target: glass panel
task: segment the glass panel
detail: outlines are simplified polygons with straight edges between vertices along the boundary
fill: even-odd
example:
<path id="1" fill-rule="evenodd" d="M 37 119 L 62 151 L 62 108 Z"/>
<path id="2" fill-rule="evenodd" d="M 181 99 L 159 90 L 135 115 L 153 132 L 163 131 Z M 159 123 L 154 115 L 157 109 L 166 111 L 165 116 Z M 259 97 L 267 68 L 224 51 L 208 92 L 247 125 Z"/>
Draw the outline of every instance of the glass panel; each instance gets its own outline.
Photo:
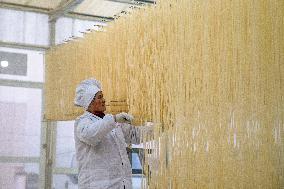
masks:
<path id="1" fill-rule="evenodd" d="M 19 11 L 8 9 L 4 9 L 0 8 L 0 16 L 1 20 L 0 25 L 0 41 L 10 42 L 17 43 L 21 43 L 39 45 L 49 45 L 49 41 L 48 15 L 46 14 L 42 14 L 30 12 Z"/>
<path id="2" fill-rule="evenodd" d="M 142 168 L 138 154 L 139 153 L 132 153 L 132 169 L 142 169 Z"/>
<path id="3" fill-rule="evenodd" d="M 6 79 L 17 80 L 26 81 L 43 82 L 43 68 L 44 56 L 43 52 L 39 51 L 26 50 L 16 49 L 10 48 L 0 47 L 0 51 L 2 55 L 6 55 L 4 54 L 7 53 L 7 56 L 0 56 L 0 61 L 4 61 L 5 63 L 4 68 L 2 63 L 2 66 L 3 74 L 0 73 L 0 79 Z M 9 57 L 11 53 L 15 53 L 20 54 L 27 57 L 20 61 L 23 61 L 21 66 L 21 62 L 16 63 L 18 66 L 13 65 L 12 61 L 9 65 L 9 60 L 4 59 L 5 57 Z M 20 67 L 21 68 L 25 68 L 24 72 L 26 72 L 22 75 L 8 74 L 13 72 L 15 73 L 19 72 Z M 5 73 L 4 69 L 10 69 L 9 72 Z"/>
<path id="4" fill-rule="evenodd" d="M 0 86 L 0 131 L 1 129 L 0 136 L 0 156 L 33 156 L 40 157 L 40 136 L 41 114 L 41 105 L 42 107 L 41 92 L 43 92 L 39 89 L 33 89 L 13 87 Z"/>
<path id="5" fill-rule="evenodd" d="M 19 53 L 3 51 L 0 51 L 0 74 L 15 75 L 26 76 L 27 74 L 27 54 L 23 53 Z"/>
<path id="6" fill-rule="evenodd" d="M 60 44 L 64 42 L 64 41 L 71 40 L 73 36 L 74 37 L 83 37 L 83 33 L 88 31 L 89 30 L 99 30 L 99 27 L 97 26 L 106 26 L 106 24 L 101 22 L 91 21 L 62 17 L 58 19 L 56 23 L 56 44 Z"/>
<path id="7" fill-rule="evenodd" d="M 145 179 L 142 175 L 133 175 L 132 178 L 132 183 L 133 189 L 141 189 L 142 187 L 141 188 L 142 182 L 142 180 Z"/>
<path id="8" fill-rule="evenodd" d="M 39 189 L 39 165 L 35 163 L 0 163 L 0 183 L 1 189 Z"/>
<path id="9" fill-rule="evenodd" d="M 78 186 L 77 181 L 78 180 L 74 179 L 73 175 L 63 175 L 55 174 L 57 175 L 53 175 L 53 189 L 78 189 Z"/>
<path id="10" fill-rule="evenodd" d="M 73 168 L 77 167 L 76 159 L 75 154 L 75 146 L 73 129 L 74 121 L 60 121 L 62 122 L 57 122 L 57 130 L 56 149 L 56 167 L 60 167 Z"/>
<path id="11" fill-rule="evenodd" d="M 95 4 L 92 4 L 96 6 L 89 5 L 91 4 L 87 2 L 89 1 L 84 1 L 74 9 L 74 12 L 82 13 L 86 14 L 97 15 L 107 17 L 114 17 L 114 15 L 118 15 L 119 14 L 123 11 L 132 6 L 126 3 L 110 1 L 105 0 L 103 1 L 98 1 L 100 2 Z"/>

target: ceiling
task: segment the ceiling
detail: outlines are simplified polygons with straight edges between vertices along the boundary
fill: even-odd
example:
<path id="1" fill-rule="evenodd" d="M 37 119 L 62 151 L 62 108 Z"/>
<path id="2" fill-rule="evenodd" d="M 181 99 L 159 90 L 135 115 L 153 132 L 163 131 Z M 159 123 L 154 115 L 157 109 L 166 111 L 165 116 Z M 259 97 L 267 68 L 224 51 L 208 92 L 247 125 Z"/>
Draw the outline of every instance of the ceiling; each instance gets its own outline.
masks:
<path id="1" fill-rule="evenodd" d="M 104 21 L 109 21 L 116 15 L 132 6 L 140 6 L 146 4 L 154 4 L 154 0 L 0 0 L 0 7 L 15 9 L 19 10 L 28 11 L 38 12 L 50 14 L 52 19 L 57 18 L 64 15 L 71 14 L 75 17 L 77 15 L 81 17 L 87 17 L 91 18 L 93 17 L 110 19 Z"/>

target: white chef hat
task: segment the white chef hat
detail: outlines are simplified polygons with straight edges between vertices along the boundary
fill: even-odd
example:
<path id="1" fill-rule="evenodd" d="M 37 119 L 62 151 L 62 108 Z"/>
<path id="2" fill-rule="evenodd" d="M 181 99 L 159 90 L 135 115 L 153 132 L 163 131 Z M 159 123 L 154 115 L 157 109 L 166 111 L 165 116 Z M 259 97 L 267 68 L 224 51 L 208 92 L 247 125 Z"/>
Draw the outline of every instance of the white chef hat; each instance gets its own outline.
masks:
<path id="1" fill-rule="evenodd" d="M 85 107 L 83 108 L 87 109 L 97 92 L 101 91 L 101 85 L 99 81 L 94 78 L 90 78 L 90 79 L 83 80 L 77 87 L 75 96 L 74 103 L 76 106 Z"/>

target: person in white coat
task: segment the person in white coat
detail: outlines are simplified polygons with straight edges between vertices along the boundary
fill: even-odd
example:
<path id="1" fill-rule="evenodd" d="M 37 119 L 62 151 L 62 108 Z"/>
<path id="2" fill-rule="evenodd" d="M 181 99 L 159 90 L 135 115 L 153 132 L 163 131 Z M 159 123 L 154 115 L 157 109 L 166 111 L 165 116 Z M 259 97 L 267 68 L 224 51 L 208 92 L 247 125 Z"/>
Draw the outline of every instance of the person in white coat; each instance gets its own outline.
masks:
<path id="1" fill-rule="evenodd" d="M 100 82 L 95 79 L 88 79 L 83 81 L 77 86 L 74 104 L 84 108 L 85 110 L 84 114 L 77 118 L 74 125 L 74 131 L 76 152 L 76 156 L 78 164 L 78 183 L 79 189 L 132 189 L 132 183 L 131 179 L 132 173 L 131 167 L 126 150 L 127 144 L 140 144 L 140 127 L 135 127 L 130 124 L 133 119 L 131 115 L 123 112 L 116 115 L 104 114 L 106 109 L 105 102 L 101 88 Z"/>

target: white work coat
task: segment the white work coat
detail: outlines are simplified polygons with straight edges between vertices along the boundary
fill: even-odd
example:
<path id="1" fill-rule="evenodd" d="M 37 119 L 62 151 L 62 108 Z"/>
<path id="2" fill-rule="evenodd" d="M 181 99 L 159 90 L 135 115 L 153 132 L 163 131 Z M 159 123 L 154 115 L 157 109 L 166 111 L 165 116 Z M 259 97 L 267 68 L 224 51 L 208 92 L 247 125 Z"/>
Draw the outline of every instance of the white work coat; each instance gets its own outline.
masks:
<path id="1" fill-rule="evenodd" d="M 131 166 L 126 151 L 127 143 L 140 144 L 140 132 L 139 128 L 126 124 L 115 123 L 113 116 L 109 114 L 105 115 L 103 119 L 89 112 L 85 111 L 86 112 L 75 120 L 74 131 L 76 152 L 76 156 L 78 164 L 79 173 L 78 178 L 78 182 L 79 189 L 125 189 L 132 189 L 132 180 L 131 182 L 132 173 Z"/>

